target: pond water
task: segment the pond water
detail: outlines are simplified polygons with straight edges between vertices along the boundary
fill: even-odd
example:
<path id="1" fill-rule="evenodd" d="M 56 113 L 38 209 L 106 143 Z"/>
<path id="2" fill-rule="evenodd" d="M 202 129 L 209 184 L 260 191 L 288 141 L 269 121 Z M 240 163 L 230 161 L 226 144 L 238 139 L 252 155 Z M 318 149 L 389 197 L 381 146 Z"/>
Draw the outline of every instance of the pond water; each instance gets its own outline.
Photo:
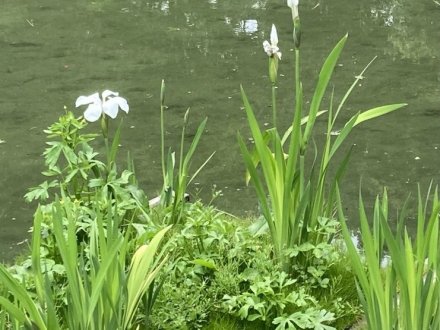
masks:
<path id="1" fill-rule="evenodd" d="M 49 0 L 0 0 L 0 259 L 10 258 L 23 245 L 36 205 L 25 203 L 23 197 L 29 187 L 41 183 L 45 137 L 42 131 L 62 114 L 64 105 L 73 110 L 76 97 L 107 89 L 117 91 L 128 100 L 131 110 L 124 123 L 122 151 L 131 150 L 141 183 L 152 198 L 160 188 L 159 92 L 161 79 L 166 79 L 168 109 L 166 113 L 167 139 L 169 145 L 177 145 L 183 114 L 191 106 L 191 122 L 188 140 L 204 117 L 210 118 L 194 163 L 200 163 L 215 150 L 215 156 L 190 189 L 208 202 L 214 186 L 223 193 L 214 203 L 228 212 L 241 215 L 256 210 L 256 201 L 252 191 L 244 185 L 241 157 L 236 142 L 237 130 L 247 134 L 247 124 L 239 93 L 240 82 L 244 86 L 262 123 L 270 121 L 270 90 L 267 75 L 267 58 L 262 48 L 262 41 L 268 38 L 272 22 L 277 26 L 283 58 L 280 64 L 280 122 L 290 123 L 293 103 L 291 13 L 283 0 L 266 0 L 134 0 L 67 1 Z M 333 80 L 336 99 L 340 98 L 358 73 L 374 56 L 378 57 L 348 102 L 341 119 L 342 123 L 357 111 L 388 103 L 408 102 L 408 108 L 356 128 L 346 146 L 356 144 L 344 182 L 343 195 L 345 208 L 355 210 L 360 181 L 367 200 L 381 191 L 383 185 L 388 186 L 392 206 L 398 207 L 409 191 L 415 191 L 418 181 L 424 190 L 432 178 L 436 183 L 440 177 L 440 5 L 434 0 L 356 0 L 314 1 L 301 1 L 303 74 L 306 99 L 310 99 L 319 69 L 326 55 L 347 31 L 349 39 Z M 318 122 L 317 141 L 325 126 Z"/>

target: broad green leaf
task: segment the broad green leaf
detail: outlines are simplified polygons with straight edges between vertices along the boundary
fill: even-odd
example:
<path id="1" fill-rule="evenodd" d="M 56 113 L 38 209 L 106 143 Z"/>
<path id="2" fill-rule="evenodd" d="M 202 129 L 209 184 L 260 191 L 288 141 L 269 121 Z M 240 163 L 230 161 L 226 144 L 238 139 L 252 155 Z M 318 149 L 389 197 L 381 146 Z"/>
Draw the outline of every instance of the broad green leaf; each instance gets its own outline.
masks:
<path id="1" fill-rule="evenodd" d="M 381 116 L 399 109 L 406 106 L 408 104 L 404 103 L 400 103 L 402 104 L 394 104 L 377 107 L 360 113 L 356 121 L 353 126 L 355 126 L 365 121 Z"/>
<path id="2" fill-rule="evenodd" d="M 342 129 L 332 145 L 327 161 L 330 161 L 335 153 L 351 131 L 354 126 L 355 122 L 356 122 L 359 115 L 358 114 L 354 116 L 345 124 L 345 125 L 343 129 Z M 325 167 L 327 167 L 327 164 L 324 164 Z"/>
<path id="3" fill-rule="evenodd" d="M 12 276 L 2 264 L 0 264 L 0 280 L 7 289 L 13 294 L 16 299 L 20 302 L 21 308 L 23 308 L 29 316 L 29 318 L 38 328 L 42 330 L 46 329 L 46 325 L 39 310 L 37 306 L 21 283 L 20 283 L 14 278 Z M 23 320 L 24 313 L 18 311 L 12 304 L 8 304 L 6 299 L 0 296 L 0 303 L 11 312 L 16 314 L 17 319 Z"/>
<path id="4" fill-rule="evenodd" d="M 120 139 L 121 129 L 123 123 L 123 119 L 122 118 L 115 133 L 113 137 L 113 139 L 110 151 L 109 158 L 109 159 L 111 163 L 115 162 L 117 153 L 118 152 Z"/>
<path id="5" fill-rule="evenodd" d="M 157 233 L 148 245 L 142 245 L 135 253 L 131 261 L 127 283 L 127 308 L 125 312 L 124 324 L 124 328 L 126 328 L 130 325 L 137 307 L 139 305 L 141 296 L 144 294 L 162 266 L 165 260 L 164 258 L 162 262 L 155 267 L 153 261 L 160 244 L 164 236 L 172 226 L 168 226 Z"/>
<path id="6" fill-rule="evenodd" d="M 303 144 L 307 144 L 312 132 L 321 103 L 323 97 L 326 90 L 334 69 L 337 63 L 338 59 L 347 39 L 348 35 L 345 35 L 337 44 L 328 56 L 323 65 L 319 74 L 319 78 L 316 87 L 310 106 L 309 117 L 304 133 L 303 140 Z"/>
<path id="7" fill-rule="evenodd" d="M 217 270 L 217 268 L 214 262 L 209 260 L 201 259 L 194 259 L 192 262 L 197 265 L 205 267 L 209 269 L 216 270 Z"/>
<path id="8" fill-rule="evenodd" d="M 286 131 L 283 136 L 282 141 L 282 145 L 284 145 L 287 140 L 292 132 L 293 126 L 291 125 Z M 307 123 L 309 119 L 309 116 L 306 116 L 301 119 L 301 126 Z M 323 114 L 328 112 L 328 110 L 322 110 L 317 112 L 316 117 L 318 117 L 322 115 Z"/>

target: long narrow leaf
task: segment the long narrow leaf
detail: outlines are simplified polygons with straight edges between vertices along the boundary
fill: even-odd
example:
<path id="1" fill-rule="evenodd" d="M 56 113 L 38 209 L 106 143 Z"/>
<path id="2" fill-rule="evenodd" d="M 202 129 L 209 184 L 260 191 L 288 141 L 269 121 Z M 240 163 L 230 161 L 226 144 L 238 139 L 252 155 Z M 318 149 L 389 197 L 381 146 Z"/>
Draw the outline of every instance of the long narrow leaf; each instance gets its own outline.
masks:
<path id="1" fill-rule="evenodd" d="M 360 113 L 356 121 L 353 126 L 357 126 L 359 124 L 363 122 L 383 115 L 389 113 L 406 106 L 408 104 L 404 103 L 400 103 L 402 104 L 394 104 L 382 106 L 370 109 Z"/>
<path id="2" fill-rule="evenodd" d="M 328 56 L 323 65 L 320 72 L 318 82 L 311 102 L 309 114 L 309 119 L 305 129 L 303 138 L 304 144 L 307 144 L 312 132 L 321 103 L 323 97 L 335 67 L 338 59 L 347 39 L 348 35 L 345 35 L 337 44 Z"/>
<path id="3" fill-rule="evenodd" d="M 131 322 L 131 320 L 140 301 L 141 296 L 145 293 L 149 285 L 156 275 L 158 270 L 162 267 L 163 262 L 153 269 L 153 260 L 160 243 L 165 235 L 172 226 L 168 226 L 157 233 L 148 245 L 141 246 L 135 253 L 132 259 L 127 283 L 127 290 L 128 298 L 124 321 L 124 328 L 127 328 Z"/>

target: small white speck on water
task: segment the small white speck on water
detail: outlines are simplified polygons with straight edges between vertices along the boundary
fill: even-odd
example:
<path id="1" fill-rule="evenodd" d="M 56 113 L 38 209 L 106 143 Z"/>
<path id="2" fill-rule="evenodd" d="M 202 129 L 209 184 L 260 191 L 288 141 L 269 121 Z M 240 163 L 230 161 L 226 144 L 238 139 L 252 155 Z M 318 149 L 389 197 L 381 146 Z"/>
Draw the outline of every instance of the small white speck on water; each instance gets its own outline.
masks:
<path id="1" fill-rule="evenodd" d="M 420 158 L 421 157 L 417 156 L 413 159 L 418 160 L 420 160 Z"/>
<path id="2" fill-rule="evenodd" d="M 136 127 L 133 125 L 129 127 L 132 129 Z"/>
<path id="3" fill-rule="evenodd" d="M 265 121 L 264 126 L 268 126 L 269 124 L 270 123 L 266 122 Z"/>
<path id="4" fill-rule="evenodd" d="M 28 239 L 25 239 L 21 241 L 16 243 L 16 246 L 19 246 L 28 242 Z"/>

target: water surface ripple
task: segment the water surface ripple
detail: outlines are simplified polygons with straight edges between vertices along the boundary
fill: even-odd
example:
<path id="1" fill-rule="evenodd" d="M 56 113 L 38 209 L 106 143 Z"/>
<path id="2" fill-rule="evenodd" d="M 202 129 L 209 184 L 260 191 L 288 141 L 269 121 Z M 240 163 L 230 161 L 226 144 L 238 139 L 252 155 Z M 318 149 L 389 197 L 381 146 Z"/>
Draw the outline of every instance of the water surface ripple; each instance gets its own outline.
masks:
<path id="1" fill-rule="evenodd" d="M 0 0 L 0 7 L 0 259 L 11 257 L 26 237 L 36 205 L 24 203 L 23 196 L 27 189 L 42 182 L 44 135 L 42 131 L 62 114 L 64 105 L 71 110 L 76 97 L 107 89 L 118 91 L 129 100 L 131 110 L 124 123 L 122 152 L 130 149 L 136 160 L 137 171 L 142 185 L 152 197 L 160 189 L 159 138 L 159 86 L 162 78 L 167 80 L 167 142 L 177 146 L 182 117 L 188 106 L 192 109 L 189 140 L 198 123 L 207 116 L 209 120 L 195 163 L 203 161 L 212 151 L 216 151 L 215 157 L 190 190 L 208 201 L 214 184 L 223 194 L 216 202 L 219 207 L 237 215 L 256 210 L 256 201 L 251 189 L 245 187 L 243 176 L 243 166 L 236 141 L 237 130 L 247 134 L 247 124 L 239 96 L 239 84 L 243 84 L 262 123 L 270 121 L 270 90 L 267 75 L 267 59 L 261 45 L 268 38 L 271 24 L 277 25 L 283 59 L 280 64 L 279 111 L 280 121 L 287 124 L 292 116 L 293 100 L 292 74 L 293 70 L 290 10 L 282 0 L 205 0 L 195 1 L 183 0 L 133 1 L 111 0 L 85 1 L 33 0 Z M 320 65 L 328 52 L 345 33 L 349 32 L 349 39 L 334 77 L 335 98 L 339 100 L 354 78 L 374 56 L 378 58 L 348 102 L 341 119 L 347 119 L 357 111 L 387 103 L 406 102 L 410 105 L 404 110 L 358 127 L 345 146 L 355 145 L 350 168 L 344 180 L 343 195 L 346 209 L 355 211 L 360 181 L 367 199 L 380 192 L 382 186 L 387 185 L 394 207 L 398 207 L 408 192 L 415 190 L 417 181 L 425 188 L 430 180 L 439 181 L 440 151 L 440 7 L 433 0 L 353 0 L 318 1 L 301 1 L 303 74 L 306 99 L 310 99 Z M 317 125 L 316 140 L 318 145 L 325 126 L 322 121 Z"/>

